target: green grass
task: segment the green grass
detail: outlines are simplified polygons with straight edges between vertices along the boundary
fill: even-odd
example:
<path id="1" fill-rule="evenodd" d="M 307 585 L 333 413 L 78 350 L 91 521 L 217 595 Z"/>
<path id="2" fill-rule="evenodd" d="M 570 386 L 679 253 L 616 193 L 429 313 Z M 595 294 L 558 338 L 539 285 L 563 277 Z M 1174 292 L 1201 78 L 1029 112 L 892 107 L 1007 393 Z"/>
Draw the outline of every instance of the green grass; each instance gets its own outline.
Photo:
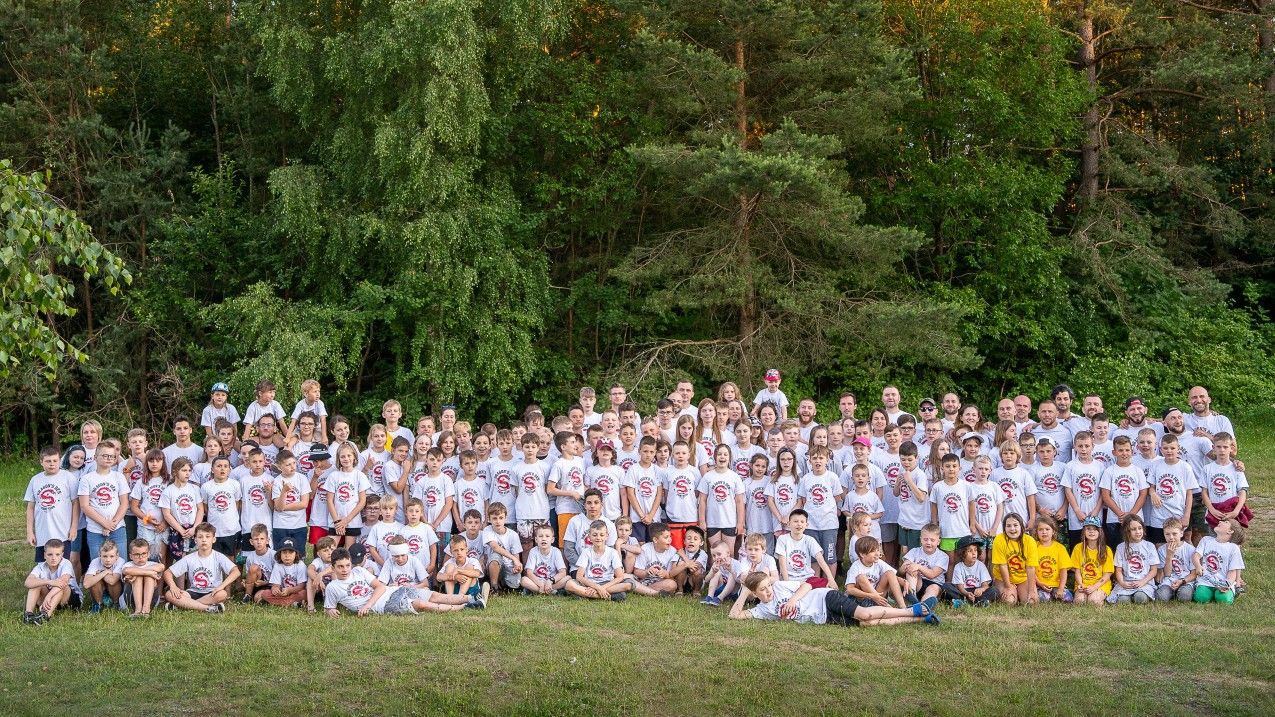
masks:
<path id="1" fill-rule="evenodd" d="M 861 629 L 729 621 L 724 610 L 707 608 L 687 599 L 632 599 L 620 605 L 562 599 L 509 597 L 495 599 L 490 609 L 437 616 L 324 619 L 281 609 L 234 606 L 223 616 L 160 613 L 143 624 L 112 615 L 64 614 L 39 629 L 20 624 L 21 581 L 31 563 L 24 541 L 22 492 L 35 461 L 0 463 L 0 636 L 6 668 L 0 676 L 0 710 L 5 714 L 198 714 L 243 712 L 394 714 L 404 711 L 467 714 L 792 714 L 802 712 L 924 714 L 1271 714 L 1275 711 L 1275 629 L 1271 546 L 1275 533 L 1275 409 L 1237 417 L 1256 518 L 1244 549 L 1249 590 L 1233 607 L 1176 604 L 1092 609 L 1051 605 L 1029 610 L 1002 608 L 943 613 L 943 626 Z"/>

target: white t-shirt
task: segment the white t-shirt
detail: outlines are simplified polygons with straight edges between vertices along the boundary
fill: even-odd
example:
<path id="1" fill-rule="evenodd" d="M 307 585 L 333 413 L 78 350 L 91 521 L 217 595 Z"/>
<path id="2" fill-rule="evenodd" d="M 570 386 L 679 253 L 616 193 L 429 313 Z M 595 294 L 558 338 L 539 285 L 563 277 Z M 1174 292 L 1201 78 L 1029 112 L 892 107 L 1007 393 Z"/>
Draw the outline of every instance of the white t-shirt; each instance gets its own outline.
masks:
<path id="1" fill-rule="evenodd" d="M 645 513 L 650 511 L 655 504 L 658 490 L 662 485 L 654 463 L 648 467 L 643 467 L 639 462 L 630 466 L 623 479 L 623 487 L 631 488 L 636 499 L 630 506 L 630 519 L 636 523 L 641 521 Z M 663 516 L 663 510 L 657 507 L 653 522 L 661 520 Z"/>
<path id="2" fill-rule="evenodd" d="M 606 518 L 613 521 L 620 517 L 621 509 L 620 495 L 623 488 L 624 469 L 619 464 L 606 467 L 598 466 L 591 466 L 586 472 L 586 484 L 588 488 L 595 489 L 602 493 L 603 499 L 602 515 Z"/>
<path id="3" fill-rule="evenodd" d="M 270 491 L 265 488 L 264 480 L 273 480 L 268 472 L 264 472 L 259 476 L 254 476 L 249 473 L 244 473 L 240 479 L 240 486 L 243 495 L 240 512 L 241 531 L 249 532 L 255 524 L 264 524 L 269 531 L 273 526 L 273 513 L 269 500 Z"/>
<path id="4" fill-rule="evenodd" d="M 1233 498 L 1237 498 L 1241 490 L 1248 490 L 1249 484 L 1245 474 L 1236 470 L 1234 461 L 1226 465 L 1221 465 L 1215 462 L 1208 462 L 1203 467 L 1201 487 L 1208 491 L 1208 497 L 1212 504 L 1217 504 Z"/>
<path id="5" fill-rule="evenodd" d="M 893 567 L 888 564 L 883 560 L 878 559 L 870 566 L 865 565 L 861 560 L 856 559 L 854 563 L 849 570 L 846 577 L 846 584 L 851 584 L 855 583 L 860 575 L 867 576 L 870 584 L 874 586 L 878 584 L 882 577 L 886 574 L 891 572 L 895 572 Z"/>
<path id="6" fill-rule="evenodd" d="M 1184 425 L 1186 433 L 1193 433 L 1197 427 L 1203 427 L 1208 433 L 1213 434 L 1224 432 L 1234 436 L 1235 432 L 1229 419 L 1224 415 L 1208 415 L 1201 417 L 1192 412 L 1184 414 Z"/>
<path id="7" fill-rule="evenodd" d="M 306 565 L 299 559 L 288 565 L 276 561 L 269 574 L 269 582 L 282 588 L 289 588 L 301 585 L 308 581 Z"/>
<path id="8" fill-rule="evenodd" d="M 1100 504 L 1100 479 L 1103 469 L 1102 464 L 1096 461 L 1085 464 L 1078 459 L 1069 463 L 1065 472 L 1066 487 L 1070 489 L 1083 514 L 1078 516 L 1073 509 L 1068 511 L 1069 530 L 1081 530 L 1084 516 L 1093 511 Z"/>
<path id="9" fill-rule="evenodd" d="M 1119 506 L 1122 511 L 1128 512 L 1137 501 L 1139 493 L 1147 487 L 1146 476 L 1144 472 L 1133 464 L 1123 467 L 1113 464 L 1104 470 L 1100 480 L 1100 488 L 1108 490 L 1111 498 Z M 1120 519 L 1114 510 L 1106 510 L 1106 523 L 1119 523 Z"/>
<path id="10" fill-rule="evenodd" d="M 1166 585 L 1176 580 L 1184 580 L 1194 569 L 1193 559 L 1195 554 L 1195 548 L 1188 542 L 1182 541 L 1170 559 L 1166 543 L 1158 548 L 1157 554 L 1159 559 L 1159 564 L 1167 568 L 1164 579 L 1159 584 Z"/>
<path id="11" fill-rule="evenodd" d="M 369 603 L 375 590 L 374 585 L 375 579 L 363 566 L 353 568 L 349 577 L 343 580 L 337 579 L 335 575 L 324 591 L 325 597 L 324 603 L 325 609 L 333 609 L 340 605 L 355 613 Z M 386 589 L 376 603 L 372 604 L 369 612 L 382 613 L 393 590 Z"/>
<path id="12" fill-rule="evenodd" d="M 1150 541 L 1142 540 L 1132 544 L 1122 543 L 1114 551 L 1114 565 L 1122 569 L 1124 580 L 1129 581 L 1136 581 L 1155 573 L 1161 562 L 1155 546 Z"/>
<path id="13" fill-rule="evenodd" d="M 29 575 L 41 580 L 55 580 L 65 576 L 70 576 L 68 585 L 72 592 L 78 594 L 82 592 L 80 586 L 75 577 L 74 570 L 69 561 L 65 558 L 58 563 L 57 569 L 50 569 L 47 562 L 40 562 L 31 569 Z M 117 561 L 117 565 L 123 561 Z"/>
<path id="14" fill-rule="evenodd" d="M 699 474 L 697 469 L 688 465 L 684 468 L 670 467 L 665 475 L 665 509 L 669 521 L 675 523 L 694 523 L 698 521 L 698 499 L 695 488 L 698 483 Z"/>
<path id="15" fill-rule="evenodd" d="M 164 479 L 158 475 L 135 482 L 130 490 L 130 498 L 137 500 L 142 511 L 156 526 L 162 526 L 162 513 L 159 505 L 165 486 Z"/>
<path id="16" fill-rule="evenodd" d="M 583 494 L 585 487 L 585 472 L 582 460 L 578 456 L 570 459 L 560 459 L 554 463 L 547 479 L 548 483 L 552 483 L 559 489 Z M 581 513 L 583 509 L 581 502 L 573 498 L 562 496 L 556 496 L 555 509 L 560 514 Z"/>
<path id="17" fill-rule="evenodd" d="M 775 480 L 770 481 L 766 487 L 766 497 L 774 499 L 775 505 L 780 515 L 786 518 L 796 507 L 796 503 L 799 497 L 797 482 L 789 476 L 782 476 Z"/>
<path id="18" fill-rule="evenodd" d="M 747 480 L 751 472 L 751 462 L 753 457 L 757 455 L 766 455 L 767 451 L 764 447 L 752 444 L 747 448 L 741 448 L 731 443 L 731 467 L 743 480 Z"/>
<path id="19" fill-rule="evenodd" d="M 911 530 L 918 530 L 930 522 L 930 506 L 928 500 L 929 480 L 924 471 L 919 468 L 914 468 L 910 477 L 917 489 L 926 492 L 924 496 L 912 493 L 907 482 L 901 475 L 899 479 L 898 512 L 898 523 L 900 527 Z"/>
<path id="20" fill-rule="evenodd" d="M 711 529 L 732 529 L 737 526 L 739 517 L 736 496 L 743 495 L 744 487 L 739 477 L 734 471 L 728 470 L 721 472 L 713 469 L 701 476 L 696 486 L 697 493 L 706 495 L 706 526 Z"/>
<path id="21" fill-rule="evenodd" d="M 741 580 L 747 575 L 752 572 L 762 572 L 778 574 L 777 562 L 775 558 L 769 555 L 763 555 L 758 563 L 754 564 L 746 558 L 739 558 L 732 561 L 732 571 L 737 580 Z"/>
<path id="22" fill-rule="evenodd" d="M 592 543 L 589 537 L 589 527 L 594 521 L 581 513 L 574 516 L 568 521 L 563 538 L 564 545 L 568 543 L 574 543 L 577 551 L 584 552 Z M 617 532 L 614 523 L 604 517 L 597 518 L 607 524 L 607 537 L 606 542 L 607 546 L 615 546 Z"/>
<path id="23" fill-rule="evenodd" d="M 117 575 L 122 575 L 127 562 L 117 556 L 114 565 L 109 568 L 105 567 L 102 561 L 101 557 L 94 558 L 85 572 L 85 577 L 96 575 L 108 571 Z M 141 567 L 154 566 L 158 568 L 162 571 L 163 566 L 148 560 L 143 564 L 134 567 Z M 69 562 L 64 559 L 63 563 Z"/>
<path id="24" fill-rule="evenodd" d="M 837 497 L 841 491 L 840 478 L 828 470 L 820 475 L 808 473 L 803 477 L 798 485 L 798 496 L 805 499 L 804 510 L 809 514 L 809 529 L 822 531 L 836 529 L 838 524 Z"/>
<path id="25" fill-rule="evenodd" d="M 201 445 L 195 443 L 183 448 L 174 443 L 169 445 L 161 450 L 164 454 L 167 468 L 171 474 L 173 462 L 180 457 L 185 457 L 191 461 L 192 466 L 201 462 L 204 460 L 204 451 Z"/>
<path id="26" fill-rule="evenodd" d="M 882 502 L 875 491 L 868 489 L 861 494 L 854 492 L 847 494 L 843 501 L 843 509 L 851 514 L 862 513 L 873 515 L 883 512 Z M 870 533 L 874 538 L 881 539 L 880 518 L 872 517 Z M 852 521 L 847 521 L 852 525 Z"/>
<path id="27" fill-rule="evenodd" d="M 79 496 L 89 496 L 89 504 L 101 517 L 109 519 L 114 517 L 129 494 L 127 482 L 121 473 L 112 471 L 102 475 L 95 471 L 81 475 L 76 491 Z M 89 519 L 86 524 L 87 531 L 104 535 L 109 533 L 95 520 Z"/>
<path id="28" fill-rule="evenodd" d="M 429 572 L 418 557 L 408 555 L 406 563 L 402 565 L 398 565 L 393 558 L 388 558 L 380 569 L 377 579 L 390 588 L 408 585 L 418 585 L 427 580 Z"/>
<path id="29" fill-rule="evenodd" d="M 892 454 L 886 451 L 874 451 L 870 459 L 871 463 L 881 471 L 885 481 L 885 485 L 881 498 L 884 514 L 881 519 L 884 524 L 898 523 L 899 499 L 894 494 L 894 489 L 904 470 L 902 466 L 900 455 L 896 453 Z"/>
<path id="30" fill-rule="evenodd" d="M 762 388 L 756 395 L 753 401 L 753 407 L 759 406 L 763 403 L 768 401 L 774 403 L 778 408 L 782 415 L 784 409 L 789 406 L 789 401 L 784 393 L 780 388 L 772 392 L 769 388 Z"/>
<path id="31" fill-rule="evenodd" d="M 489 476 L 489 490 L 488 499 L 489 503 L 500 502 L 507 508 L 506 523 L 513 524 L 517 521 L 516 508 L 517 490 L 518 484 L 513 475 L 513 471 L 521 461 L 512 458 L 508 461 L 501 460 L 498 455 L 493 455 L 487 462 L 486 470 Z"/>
<path id="32" fill-rule="evenodd" d="M 499 533 L 491 526 L 487 526 L 482 530 L 481 539 L 488 547 L 489 553 L 489 560 L 498 560 L 507 568 L 511 568 L 514 563 L 511 559 L 495 551 L 490 544 L 494 543 L 512 555 L 516 557 L 520 555 L 522 550 L 521 539 L 515 530 L 506 528 L 503 534 Z"/>
<path id="33" fill-rule="evenodd" d="M 525 460 L 510 465 L 513 481 L 517 488 L 516 513 L 519 521 L 547 521 L 549 517 L 549 497 L 546 490 L 548 469 L 544 460 L 528 464 Z"/>
<path id="34" fill-rule="evenodd" d="M 66 470 L 60 470 L 51 476 L 42 472 L 32 477 L 27 486 L 24 501 L 33 505 L 34 530 L 37 544 L 42 546 L 51 539 L 67 540 L 71 536 L 73 528 L 71 520 L 73 510 L 77 497 L 79 479 Z"/>
<path id="35" fill-rule="evenodd" d="M 278 422 L 283 422 L 285 415 L 284 411 L 276 399 L 263 406 L 258 400 L 254 400 L 245 408 L 244 419 L 244 424 L 255 425 L 262 416 L 267 415 L 274 416 Z"/>
<path id="36" fill-rule="evenodd" d="M 174 576 L 186 576 L 186 591 L 205 593 L 216 590 L 235 567 L 232 561 L 219 552 L 212 551 L 206 556 L 202 556 L 197 552 L 188 553 L 169 568 Z"/>
<path id="37" fill-rule="evenodd" d="M 952 486 L 942 481 L 933 484 L 930 494 L 930 503 L 936 506 L 941 537 L 945 539 L 953 539 L 971 535 L 969 510 L 970 500 L 968 489 L 969 483 L 959 479 Z"/>
<path id="38" fill-rule="evenodd" d="M 425 513 L 424 520 L 434 525 L 437 520 L 438 533 L 450 533 L 454 524 L 450 511 L 444 516 L 447 500 L 455 496 L 454 482 L 441 472 L 433 477 L 422 473 L 420 478 L 411 485 L 410 496 L 418 499 L 423 503 Z"/>
<path id="39" fill-rule="evenodd" d="M 1162 528 L 1165 521 L 1171 518 L 1185 519 L 1185 498 L 1199 488 L 1194 472 L 1186 461 L 1180 460 L 1170 466 L 1163 458 L 1158 458 L 1146 468 L 1146 475 L 1150 484 L 1148 497 L 1144 504 L 1144 515 L 1148 526 Z M 1157 508 L 1150 499 L 1151 491 L 1161 499 L 1161 505 Z"/>
<path id="40" fill-rule="evenodd" d="M 201 498 L 205 505 L 205 520 L 214 526 L 217 537 L 224 537 L 240 533 L 241 525 L 238 505 L 242 498 L 241 486 L 236 480 L 228 478 L 225 482 L 209 481 L 200 486 Z"/>
<path id="41" fill-rule="evenodd" d="M 1036 501 L 1039 511 L 1057 512 L 1067 502 L 1064 490 L 1066 465 L 1055 462 L 1049 466 L 1043 466 L 1038 463 L 1030 468 L 1036 489 Z"/>
<path id="42" fill-rule="evenodd" d="M 313 404 L 308 404 L 304 397 L 296 403 L 291 416 L 291 421 L 296 421 L 303 412 L 309 411 L 315 414 L 316 418 L 321 419 L 329 415 L 321 398 Z"/>
<path id="43" fill-rule="evenodd" d="M 437 534 L 429 523 L 423 521 L 414 526 L 404 524 L 399 530 L 399 534 L 405 539 L 409 549 L 409 555 L 416 557 L 423 562 L 428 560 L 430 547 L 436 545 L 439 541 Z"/>
<path id="44" fill-rule="evenodd" d="M 1020 464 L 1013 469 L 999 468 L 994 471 L 990 481 L 998 485 L 1002 493 L 1002 501 L 1005 505 L 1005 514 L 1017 513 L 1024 521 L 1028 519 L 1028 508 L 1027 497 L 1035 495 L 1036 491 L 1035 481 L 1030 472 Z"/>
<path id="45" fill-rule="evenodd" d="M 822 549 L 818 542 L 810 535 L 803 534 L 800 540 L 794 538 L 792 533 L 779 536 L 776 542 L 775 553 L 777 564 L 781 561 L 786 565 L 786 575 L 789 580 L 802 580 L 815 575 L 815 567 L 818 563 L 816 556 L 822 555 Z"/>
<path id="46" fill-rule="evenodd" d="M 550 546 L 547 554 L 543 554 L 538 547 L 531 550 L 528 554 L 524 570 L 527 575 L 539 580 L 551 580 L 562 571 L 566 570 L 565 562 L 561 551 L 556 547 Z M 515 555 L 517 550 L 511 550 Z"/>
<path id="47" fill-rule="evenodd" d="M 595 583 L 604 584 L 612 580 L 623 567 L 621 559 L 615 548 L 606 547 L 600 555 L 593 549 L 582 552 L 575 563 L 575 570 L 585 569 L 583 573 L 584 578 Z"/>
<path id="48" fill-rule="evenodd" d="M 343 472 L 338 470 L 333 470 L 325 476 L 323 484 L 325 491 L 332 495 L 336 515 L 329 516 L 334 522 L 343 518 L 358 506 L 361 493 L 365 496 L 370 489 L 370 484 L 365 474 L 360 471 Z M 349 528 L 361 528 L 363 524 L 361 511 L 355 513 L 348 523 Z M 431 508 L 426 505 L 427 519 Z"/>
<path id="49" fill-rule="evenodd" d="M 203 427 L 214 427 L 217 419 L 224 419 L 228 421 L 232 424 L 238 424 L 241 419 L 240 415 L 235 406 L 227 402 L 222 408 L 218 409 L 210 403 L 205 406 L 201 413 L 201 418 L 200 425 Z"/>
<path id="50" fill-rule="evenodd" d="M 481 515 L 485 515 L 485 509 L 488 491 L 488 484 L 486 480 L 479 477 L 475 473 L 475 478 L 467 481 L 463 476 L 454 482 L 454 496 L 456 511 L 462 518 L 468 510 L 476 510 Z"/>
<path id="51" fill-rule="evenodd" d="M 362 536 L 367 544 L 376 549 L 383 562 L 390 562 L 388 549 L 390 540 L 401 535 L 402 524 L 395 521 L 379 521 L 368 529 L 366 533 Z"/>
<path id="52" fill-rule="evenodd" d="M 159 508 L 167 509 L 180 525 L 187 527 L 193 526 L 198 513 L 198 507 L 201 502 L 200 489 L 188 481 L 185 485 L 171 484 L 164 488 L 160 499 Z"/>
<path id="53" fill-rule="evenodd" d="M 936 549 L 933 554 L 926 554 L 922 548 L 918 547 L 909 550 L 904 557 L 904 562 L 911 562 L 922 566 L 928 569 L 941 568 L 945 574 L 949 564 L 949 556 L 941 550 Z M 936 582 L 943 582 L 943 574 L 934 579 Z"/>
<path id="54" fill-rule="evenodd" d="M 393 492 L 385 483 L 385 465 L 392 458 L 390 453 L 369 448 L 362 451 L 358 457 L 357 464 L 367 477 L 370 485 L 370 492 L 378 496 L 383 496 Z"/>
<path id="55" fill-rule="evenodd" d="M 1205 536 L 1196 547 L 1196 552 L 1200 559 L 1201 572 L 1197 580 L 1202 584 L 1214 587 L 1222 587 L 1228 585 L 1228 574 L 1230 570 L 1242 570 L 1245 566 L 1239 546 L 1229 542 L 1221 543 L 1211 536 Z"/>
<path id="56" fill-rule="evenodd" d="M 667 550 L 658 553 L 653 542 L 644 544 L 635 561 L 634 569 L 648 570 L 654 567 L 668 571 L 679 562 L 678 550 L 670 546 Z"/>
<path id="57" fill-rule="evenodd" d="M 769 620 L 780 620 L 780 611 L 790 601 L 802 584 L 801 581 L 789 580 L 787 581 L 775 581 L 772 585 L 773 598 L 770 602 L 759 604 L 750 610 L 750 614 L 756 619 Z M 811 589 L 798 601 L 796 612 L 792 619 L 799 623 L 816 624 L 825 624 L 827 620 L 826 598 L 830 588 Z"/>
<path id="58" fill-rule="evenodd" d="M 991 581 L 991 575 L 982 561 L 976 560 L 972 567 L 962 561 L 953 566 L 951 583 L 973 591 L 982 585 Z"/>
<path id="59" fill-rule="evenodd" d="M 282 495 L 285 505 L 299 502 L 311 492 L 309 480 L 302 473 L 295 473 L 291 476 L 286 478 L 281 475 L 272 483 L 272 498 L 276 498 Z M 273 511 L 273 527 L 279 529 L 297 529 L 306 527 L 306 508 L 296 510 L 284 511 Z"/>
<path id="60" fill-rule="evenodd" d="M 980 483 L 966 483 L 966 491 L 974 508 L 975 521 L 982 531 L 988 531 L 994 536 L 1001 532 L 1002 522 L 997 520 L 997 508 L 1004 503 L 1004 494 L 1001 486 L 990 481 Z M 1006 503 L 1001 518 L 1011 511 Z M 1019 513 L 1020 517 L 1026 522 L 1027 518 L 1025 513 Z"/>
<path id="61" fill-rule="evenodd" d="M 766 534 L 772 533 L 775 529 L 773 514 L 770 511 L 767 490 L 771 483 L 768 477 L 763 476 L 759 479 L 746 478 L 742 479 L 745 498 L 745 524 L 747 532 Z"/>

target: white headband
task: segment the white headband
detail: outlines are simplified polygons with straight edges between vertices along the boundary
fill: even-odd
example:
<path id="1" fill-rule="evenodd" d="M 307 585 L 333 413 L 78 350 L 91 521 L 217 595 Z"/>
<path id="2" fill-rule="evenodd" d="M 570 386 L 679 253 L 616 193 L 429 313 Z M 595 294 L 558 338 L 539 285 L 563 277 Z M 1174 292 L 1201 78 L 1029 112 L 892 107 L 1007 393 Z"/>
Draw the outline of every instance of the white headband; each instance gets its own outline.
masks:
<path id="1" fill-rule="evenodd" d="M 390 555 L 393 556 L 409 555 L 409 545 L 405 544 L 392 544 L 388 546 Z"/>

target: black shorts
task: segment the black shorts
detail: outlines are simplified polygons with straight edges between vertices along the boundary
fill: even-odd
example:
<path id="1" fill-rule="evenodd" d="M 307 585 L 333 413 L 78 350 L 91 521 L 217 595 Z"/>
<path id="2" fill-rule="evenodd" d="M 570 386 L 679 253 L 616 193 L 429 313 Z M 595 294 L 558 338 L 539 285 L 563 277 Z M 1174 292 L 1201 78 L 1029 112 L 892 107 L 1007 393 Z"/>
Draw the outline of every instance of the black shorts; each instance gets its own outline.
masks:
<path id="1" fill-rule="evenodd" d="M 197 601 L 211 594 L 211 592 L 202 592 L 190 590 L 187 590 L 187 592 L 193 600 Z"/>
<path id="2" fill-rule="evenodd" d="M 213 545 L 213 549 L 229 558 L 233 561 L 238 552 L 238 548 L 240 541 L 240 533 L 235 533 L 230 535 L 215 538 Z"/>
<path id="3" fill-rule="evenodd" d="M 1145 539 L 1157 545 L 1165 543 L 1165 540 L 1163 528 L 1159 528 L 1150 526 L 1145 526 L 1146 536 L 1145 534 Z"/>
<path id="4" fill-rule="evenodd" d="M 737 528 L 711 528 L 707 531 L 707 535 L 710 540 L 716 535 L 722 535 L 726 537 L 733 538 L 737 535 Z"/>
<path id="5" fill-rule="evenodd" d="M 1189 523 L 1187 527 L 1191 530 L 1208 535 L 1213 534 L 1206 518 L 1207 510 L 1200 494 L 1196 492 L 1189 519 Z"/>
<path id="6" fill-rule="evenodd" d="M 238 550 L 241 552 L 253 552 L 254 549 L 251 543 L 251 531 L 243 531 L 238 534 L 239 538 L 238 543 Z"/>
<path id="7" fill-rule="evenodd" d="M 357 539 L 361 537 L 362 533 L 362 529 L 360 528 L 347 527 L 345 531 L 344 535 L 339 535 L 335 530 L 335 528 L 329 528 L 328 535 L 338 540 L 338 543 L 345 538 L 352 538 Z"/>

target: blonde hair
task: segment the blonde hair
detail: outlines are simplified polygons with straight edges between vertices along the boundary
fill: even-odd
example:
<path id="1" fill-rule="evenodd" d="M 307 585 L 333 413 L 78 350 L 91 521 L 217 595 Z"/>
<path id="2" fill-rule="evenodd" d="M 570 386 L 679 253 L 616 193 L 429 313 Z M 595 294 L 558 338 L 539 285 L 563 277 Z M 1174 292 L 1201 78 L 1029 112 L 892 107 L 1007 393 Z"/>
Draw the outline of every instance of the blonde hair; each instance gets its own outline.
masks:
<path id="1" fill-rule="evenodd" d="M 306 379 L 301 383 L 300 388 L 303 392 L 310 388 L 319 388 L 320 386 L 319 382 L 314 379 Z"/>
<path id="2" fill-rule="evenodd" d="M 744 545 L 746 548 L 756 546 L 764 548 L 766 547 L 766 539 L 762 534 L 756 533 L 752 533 L 747 535 L 744 541 Z"/>
<path id="3" fill-rule="evenodd" d="M 999 444 L 998 451 L 1002 453 L 1006 451 L 1012 452 L 1020 461 L 1022 458 L 1022 448 L 1016 440 L 1005 440 Z"/>

